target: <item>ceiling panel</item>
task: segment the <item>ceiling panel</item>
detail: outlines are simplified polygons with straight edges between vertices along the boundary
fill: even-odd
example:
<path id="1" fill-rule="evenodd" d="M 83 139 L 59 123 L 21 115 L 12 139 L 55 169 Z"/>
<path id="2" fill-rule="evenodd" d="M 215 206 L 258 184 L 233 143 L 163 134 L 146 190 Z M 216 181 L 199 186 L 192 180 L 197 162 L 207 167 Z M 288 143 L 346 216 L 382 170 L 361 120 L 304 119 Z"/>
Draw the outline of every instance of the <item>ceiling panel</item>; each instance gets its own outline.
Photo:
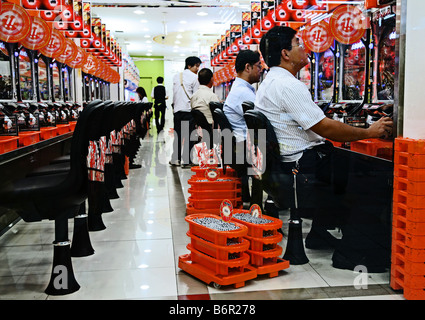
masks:
<path id="1" fill-rule="evenodd" d="M 130 56 L 162 56 L 168 60 L 183 60 L 190 55 L 198 55 L 208 49 L 228 29 L 232 23 L 241 23 L 241 16 L 243 11 L 249 11 L 250 0 L 241 0 L 237 2 L 225 0 L 219 0 L 193 1 L 189 0 L 173 1 L 162 0 L 144 1 L 137 1 L 133 0 L 109 2 L 98 0 L 92 0 L 92 16 L 101 18 L 114 37 Z"/>

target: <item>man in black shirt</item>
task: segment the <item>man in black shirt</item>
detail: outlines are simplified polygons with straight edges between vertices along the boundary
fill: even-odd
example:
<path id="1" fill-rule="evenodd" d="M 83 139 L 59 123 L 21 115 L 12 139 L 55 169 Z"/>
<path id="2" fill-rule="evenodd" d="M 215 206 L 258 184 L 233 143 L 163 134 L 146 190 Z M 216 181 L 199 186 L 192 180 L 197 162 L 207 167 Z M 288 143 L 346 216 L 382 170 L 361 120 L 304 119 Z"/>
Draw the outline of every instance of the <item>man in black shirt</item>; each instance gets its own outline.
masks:
<path id="1" fill-rule="evenodd" d="M 152 89 L 152 99 L 154 99 L 155 118 L 155 122 L 157 129 L 157 133 L 161 132 L 163 130 L 165 122 L 166 101 L 168 98 L 164 84 L 163 86 L 164 78 L 162 77 L 158 77 L 157 80 L 158 85 Z"/>

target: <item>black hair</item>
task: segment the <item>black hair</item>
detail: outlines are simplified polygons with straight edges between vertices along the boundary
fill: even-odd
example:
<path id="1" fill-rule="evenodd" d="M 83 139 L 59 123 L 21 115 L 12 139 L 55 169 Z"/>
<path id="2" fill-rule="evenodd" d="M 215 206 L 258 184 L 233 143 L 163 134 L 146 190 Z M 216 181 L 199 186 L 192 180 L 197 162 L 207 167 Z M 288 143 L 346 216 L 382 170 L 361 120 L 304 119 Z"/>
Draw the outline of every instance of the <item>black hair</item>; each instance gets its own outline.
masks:
<path id="1" fill-rule="evenodd" d="M 136 93 L 137 93 L 142 97 L 140 98 L 147 97 L 147 95 L 145 89 L 143 87 L 139 87 L 136 89 Z"/>
<path id="2" fill-rule="evenodd" d="M 158 76 L 156 80 L 158 84 L 162 84 L 164 80 L 164 78 L 160 76 L 159 77 Z"/>
<path id="3" fill-rule="evenodd" d="M 202 62 L 199 58 L 195 56 L 191 56 L 191 57 L 186 58 L 185 63 L 185 69 L 187 69 L 196 65 L 197 64 L 201 64 Z"/>
<path id="4" fill-rule="evenodd" d="M 260 53 L 256 51 L 248 50 L 241 50 L 238 54 L 235 61 L 235 68 L 237 73 L 242 72 L 245 68 L 245 67 L 248 62 L 251 66 L 260 61 Z"/>
<path id="5" fill-rule="evenodd" d="M 260 44 L 260 50 L 265 61 L 265 62 L 269 68 L 280 65 L 281 59 L 281 52 L 283 49 L 292 50 L 292 39 L 296 36 L 297 31 L 289 27 L 279 26 L 275 26 L 266 33 L 262 38 Z"/>
<path id="6" fill-rule="evenodd" d="M 208 85 L 213 77 L 213 72 L 208 68 L 204 68 L 200 70 L 198 74 L 198 80 L 200 84 L 201 85 Z"/>

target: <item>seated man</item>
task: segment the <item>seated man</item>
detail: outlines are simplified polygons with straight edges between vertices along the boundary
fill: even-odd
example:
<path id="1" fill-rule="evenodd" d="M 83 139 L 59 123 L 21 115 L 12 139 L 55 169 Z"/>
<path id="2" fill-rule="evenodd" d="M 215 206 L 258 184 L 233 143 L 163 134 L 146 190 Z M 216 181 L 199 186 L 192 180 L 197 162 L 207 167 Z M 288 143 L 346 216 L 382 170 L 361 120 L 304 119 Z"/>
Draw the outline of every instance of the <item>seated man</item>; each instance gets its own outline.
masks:
<path id="1" fill-rule="evenodd" d="M 319 174 L 323 174 L 324 170 L 316 170 L 317 166 L 323 164 L 329 164 L 329 160 L 333 146 L 326 143 L 326 139 L 341 142 L 349 142 L 372 138 L 388 137 L 392 135 L 393 121 L 389 118 L 382 118 L 367 129 L 353 127 L 343 123 L 327 118 L 322 110 L 315 104 L 307 87 L 296 76 L 299 71 L 308 64 L 308 58 L 301 40 L 297 35 L 296 31 L 288 27 L 278 27 L 273 28 L 261 39 L 260 50 L 270 70 L 258 90 L 255 103 L 255 109 L 263 113 L 269 120 L 274 129 L 279 144 L 281 156 L 281 163 L 280 172 L 286 173 L 288 177 L 292 177 L 294 172 L 298 172 L 293 183 L 289 178 L 285 190 L 283 185 L 273 196 L 282 198 L 286 195 L 288 208 L 293 212 L 306 205 L 314 196 L 316 201 L 321 197 L 314 194 L 323 187 L 316 188 L 305 176 L 310 175 L 315 178 Z M 318 219 L 314 218 L 310 234 L 318 235 L 332 245 L 333 239 Z M 326 180 L 320 176 L 319 183 Z M 311 207 L 316 208 L 318 203 L 314 203 Z M 331 192 L 324 196 L 332 196 Z M 327 200 L 333 202 L 332 198 Z"/>
<path id="2" fill-rule="evenodd" d="M 256 93 L 253 84 L 259 82 L 262 69 L 259 52 L 255 52 L 250 50 L 241 50 L 235 60 L 235 68 L 237 75 L 235 80 L 224 104 L 223 111 L 231 125 L 236 139 L 237 147 L 236 145 L 237 152 L 241 150 L 245 151 L 245 142 L 247 138 L 247 128 L 244 117 L 244 111 L 241 103 L 248 101 L 254 102 Z M 259 180 L 252 178 L 252 191 L 250 196 L 248 181 L 247 167 L 242 164 L 238 173 L 242 180 L 242 198 L 243 202 L 250 202 L 250 204 L 257 204 L 262 208 L 263 195 Z"/>
<path id="3" fill-rule="evenodd" d="M 213 73 L 209 68 L 204 68 L 198 72 L 198 80 L 200 85 L 198 89 L 192 97 L 191 102 L 191 108 L 201 111 L 204 115 L 209 124 L 212 126 L 213 122 L 213 118 L 210 110 L 209 103 L 212 102 L 219 102 L 218 96 L 214 93 L 212 89 L 213 85 Z"/>

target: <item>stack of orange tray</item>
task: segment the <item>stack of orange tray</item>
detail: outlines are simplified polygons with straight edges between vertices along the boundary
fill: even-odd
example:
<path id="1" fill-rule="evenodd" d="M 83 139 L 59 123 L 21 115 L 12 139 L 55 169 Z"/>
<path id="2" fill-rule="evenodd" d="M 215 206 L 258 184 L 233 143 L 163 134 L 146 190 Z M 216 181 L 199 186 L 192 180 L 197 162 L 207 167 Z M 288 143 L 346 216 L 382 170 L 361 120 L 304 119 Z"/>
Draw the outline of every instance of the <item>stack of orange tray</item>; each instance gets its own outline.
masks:
<path id="1" fill-rule="evenodd" d="M 179 268 L 208 284 L 212 284 L 217 287 L 231 285 L 237 288 L 243 287 L 246 281 L 256 278 L 257 274 L 256 270 L 249 265 L 249 256 L 246 252 L 249 247 L 249 242 L 244 237 L 248 231 L 247 227 L 241 224 L 232 222 L 236 228 L 235 230 L 225 231 L 214 230 L 195 221 L 199 219 L 207 218 L 221 220 L 217 215 L 209 214 L 194 214 L 184 218 L 189 224 L 189 230 L 187 234 L 192 241 L 186 246 L 190 253 L 179 257 Z"/>
<path id="2" fill-rule="evenodd" d="M 229 199 L 231 201 L 234 208 L 242 208 L 241 185 L 240 179 L 236 177 L 234 170 L 228 170 L 224 176 L 222 169 L 214 168 L 205 168 L 193 167 L 192 171 L 196 173 L 188 180 L 188 184 L 191 186 L 188 191 L 190 195 L 186 209 L 187 215 L 204 213 L 215 214 L 219 214 L 221 202 L 225 199 Z M 213 178 L 207 174 L 211 172 L 217 175 Z"/>
<path id="3" fill-rule="evenodd" d="M 282 254 L 282 247 L 277 244 L 282 241 L 283 235 L 277 231 L 282 227 L 283 222 L 279 219 L 264 215 L 261 218 L 269 220 L 272 222 L 261 224 L 249 222 L 239 219 L 234 215 L 239 214 L 245 214 L 250 215 L 249 210 L 234 210 L 232 220 L 248 227 L 248 232 L 245 237 L 250 243 L 250 249 L 247 251 L 250 256 L 250 264 L 257 269 L 257 274 L 267 274 L 271 277 L 277 277 L 279 271 L 289 268 L 289 261 L 277 258 Z"/>
<path id="4" fill-rule="evenodd" d="M 391 287 L 395 290 L 402 290 L 406 299 L 411 300 L 425 300 L 425 140 L 416 140 L 404 138 L 397 138 L 395 144 L 395 156 L 394 161 L 395 167 L 394 186 L 393 209 L 392 255 L 391 258 Z"/>

